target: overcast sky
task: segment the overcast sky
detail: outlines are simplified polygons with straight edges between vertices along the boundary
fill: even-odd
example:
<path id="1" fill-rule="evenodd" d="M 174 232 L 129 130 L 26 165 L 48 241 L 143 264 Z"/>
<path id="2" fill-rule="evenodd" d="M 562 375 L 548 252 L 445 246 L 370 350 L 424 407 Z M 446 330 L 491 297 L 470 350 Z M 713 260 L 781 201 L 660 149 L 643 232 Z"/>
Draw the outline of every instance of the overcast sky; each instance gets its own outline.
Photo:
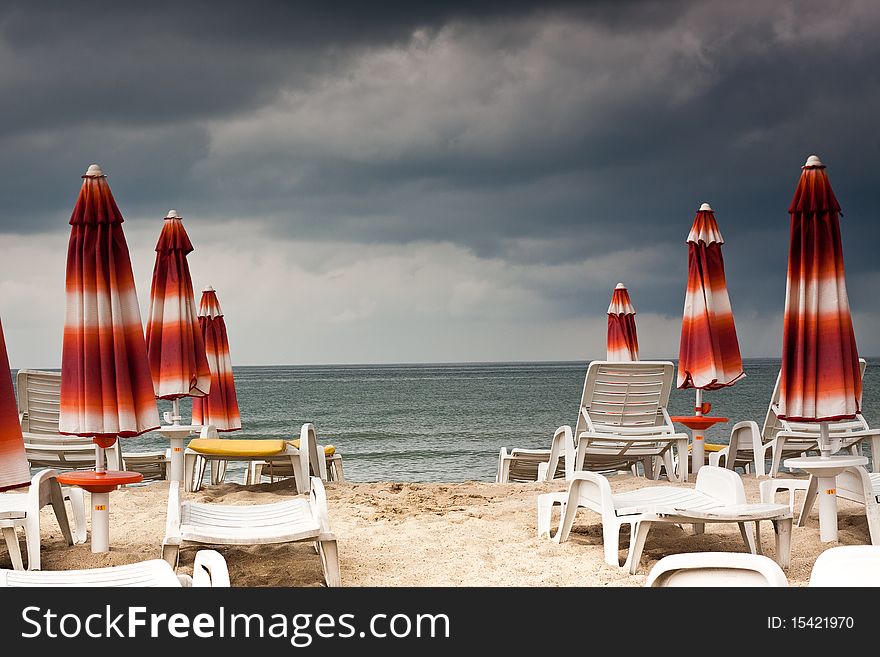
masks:
<path id="1" fill-rule="evenodd" d="M 178 209 L 196 250 L 188 257 L 195 287 L 214 286 L 226 315 L 234 364 L 347 363 L 587 359 L 604 356 L 607 305 L 616 282 L 627 284 L 635 307 L 642 357 L 676 357 L 687 270 L 686 236 L 700 202 L 711 202 L 726 242 L 723 248 L 731 299 L 744 357 L 779 356 L 788 238 L 788 206 L 806 156 L 820 154 L 841 204 L 847 282 L 861 354 L 880 354 L 877 175 L 880 158 L 880 2 L 599 2 L 595 3 L 447 2 L 433 10 L 416 3 L 321 3 L 263 2 L 149 3 L 149 12 L 111 3 L 4 3 L 0 9 L 0 310 L 13 367 L 59 367 L 64 313 L 64 271 L 70 216 L 86 167 L 94 161 L 103 167 L 122 213 L 144 319 L 158 234 L 167 209 Z"/>

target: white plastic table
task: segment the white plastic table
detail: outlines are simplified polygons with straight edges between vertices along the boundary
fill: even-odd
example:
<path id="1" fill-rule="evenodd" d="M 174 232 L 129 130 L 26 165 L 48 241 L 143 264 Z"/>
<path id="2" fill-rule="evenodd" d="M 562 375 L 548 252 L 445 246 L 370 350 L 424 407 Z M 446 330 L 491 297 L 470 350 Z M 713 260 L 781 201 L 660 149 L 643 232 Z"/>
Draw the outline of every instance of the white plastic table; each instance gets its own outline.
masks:
<path id="1" fill-rule="evenodd" d="M 836 486 L 836 476 L 849 467 L 866 465 L 868 461 L 867 456 L 839 455 L 826 457 L 818 456 L 790 458 L 784 461 L 785 467 L 804 470 L 818 481 L 820 540 L 825 543 L 838 541 Z"/>
<path id="2" fill-rule="evenodd" d="M 170 440 L 171 452 L 170 474 L 169 479 L 173 481 L 184 482 L 184 439 L 188 436 L 199 433 L 202 429 L 202 425 L 176 425 L 173 424 L 160 426 L 156 431 Z"/>

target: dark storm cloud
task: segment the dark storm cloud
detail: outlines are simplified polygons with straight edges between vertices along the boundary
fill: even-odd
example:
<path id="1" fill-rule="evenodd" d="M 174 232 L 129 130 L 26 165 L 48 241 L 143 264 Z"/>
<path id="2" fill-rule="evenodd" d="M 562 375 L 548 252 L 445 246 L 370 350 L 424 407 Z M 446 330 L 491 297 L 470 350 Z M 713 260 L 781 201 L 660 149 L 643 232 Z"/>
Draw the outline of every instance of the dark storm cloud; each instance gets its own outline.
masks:
<path id="1" fill-rule="evenodd" d="M 604 2 L 555 4 L 503 2 L 321 4 L 154 3 L 139 11 L 116 3 L 18 5 L 0 12 L 0 133 L 0 190 L 6 210 L 0 221 L 7 232 L 53 232 L 65 219 L 80 183 L 78 176 L 91 160 L 104 164 L 124 213 L 155 215 L 178 205 L 207 223 L 246 218 L 285 238 L 375 243 L 454 242 L 484 257 L 548 265 L 642 247 L 667 250 L 669 270 L 638 282 L 638 310 L 668 312 L 681 306 L 686 231 L 700 202 L 710 200 L 722 225 L 734 310 L 777 311 L 783 294 L 787 209 L 804 158 L 815 151 L 823 157 L 843 208 L 847 269 L 855 278 L 875 272 L 873 246 L 880 237 L 872 203 L 880 144 L 875 126 L 880 97 L 880 13 L 873 3 L 741 3 Z M 575 315 L 584 294 L 548 284 L 538 291 Z M 607 295 L 603 288 L 592 301 L 598 308 Z"/>

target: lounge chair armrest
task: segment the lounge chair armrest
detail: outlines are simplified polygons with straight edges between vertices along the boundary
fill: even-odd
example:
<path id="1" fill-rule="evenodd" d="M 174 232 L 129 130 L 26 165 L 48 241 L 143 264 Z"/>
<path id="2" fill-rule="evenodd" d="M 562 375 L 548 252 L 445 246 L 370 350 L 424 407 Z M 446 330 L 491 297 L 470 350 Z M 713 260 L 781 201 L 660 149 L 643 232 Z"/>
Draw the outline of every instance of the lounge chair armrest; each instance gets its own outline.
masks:
<path id="1" fill-rule="evenodd" d="M 581 435 L 587 434 L 597 436 L 649 436 L 667 437 L 676 433 L 672 427 L 659 425 L 658 426 L 628 427 L 608 426 L 607 430 L 598 430 L 582 432 Z"/>
<path id="2" fill-rule="evenodd" d="M 558 466 L 558 460 L 561 455 L 564 459 L 565 480 L 570 480 L 571 476 L 574 472 L 575 455 L 575 450 L 572 429 L 569 425 L 563 425 L 557 429 L 553 437 L 551 445 L 550 456 L 545 476 L 545 481 L 551 481 L 553 478 Z"/>
<path id="3" fill-rule="evenodd" d="M 626 442 L 637 443 L 680 440 L 689 438 L 687 434 L 682 432 L 678 433 L 636 433 L 626 432 L 616 433 L 594 432 L 583 432 L 578 436 L 578 440 L 585 438 L 589 440 L 596 440 L 622 443 Z"/>
<path id="4" fill-rule="evenodd" d="M 192 581 L 193 587 L 231 587 L 226 561 L 220 553 L 214 550 L 203 549 L 198 551 L 195 556 Z"/>
<path id="5" fill-rule="evenodd" d="M 331 534 L 329 519 L 329 513 L 324 485 L 319 477 L 311 477 L 310 505 L 314 517 L 318 520 L 322 534 Z"/>
<path id="6" fill-rule="evenodd" d="M 610 484 L 607 478 L 598 473 L 590 471 L 579 471 L 572 474 L 569 489 L 570 493 L 568 503 L 573 503 L 571 492 L 577 492 L 577 505 L 600 510 L 603 514 L 608 512 L 613 514 L 614 505 L 613 496 Z"/>
<path id="7" fill-rule="evenodd" d="M 29 514 L 34 513 L 38 516 L 40 508 L 51 501 L 52 487 L 57 488 L 57 495 L 61 497 L 61 490 L 60 485 L 57 480 L 57 472 L 53 469 L 47 468 L 39 471 L 32 477 L 28 493 L 28 498 L 27 505 Z"/>

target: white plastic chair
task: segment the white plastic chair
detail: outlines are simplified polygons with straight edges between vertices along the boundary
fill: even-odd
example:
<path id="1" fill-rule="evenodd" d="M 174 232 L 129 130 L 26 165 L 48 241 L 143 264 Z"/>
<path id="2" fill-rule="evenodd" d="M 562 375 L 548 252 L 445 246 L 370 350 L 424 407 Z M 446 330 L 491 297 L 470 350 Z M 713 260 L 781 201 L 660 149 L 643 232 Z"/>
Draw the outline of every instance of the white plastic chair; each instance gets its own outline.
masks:
<path id="1" fill-rule="evenodd" d="M 759 526 L 761 520 L 773 521 L 776 538 L 776 557 L 782 567 L 787 568 L 790 564 L 792 513 L 786 504 L 747 504 L 743 484 L 738 474 L 729 470 L 708 465 L 699 469 L 695 489 L 666 485 L 649 487 L 613 494 L 608 480 L 600 474 L 591 472 L 576 472 L 567 492 L 538 495 L 538 534 L 559 543 L 567 540 L 578 509 L 584 507 L 601 515 L 605 562 L 618 567 L 619 536 L 621 525 L 630 524 L 630 548 L 624 565 L 633 575 L 637 570 L 649 530 L 654 523 L 694 524 L 696 532 L 702 532 L 704 523 L 725 522 L 738 522 L 744 542 L 751 553 L 759 553 L 761 544 Z M 551 536 L 551 521 L 554 505 L 560 505 L 560 520 L 557 532 Z M 753 535 L 750 523 L 754 523 L 758 539 Z"/>
<path id="2" fill-rule="evenodd" d="M 320 477 L 306 478 L 308 497 L 298 497 L 274 503 L 253 505 L 209 504 L 180 500 L 180 482 L 170 481 L 165 538 L 163 542 L 163 559 L 176 568 L 181 546 L 187 543 L 219 545 L 238 545 L 271 544 L 308 541 L 313 543 L 321 559 L 325 579 L 328 586 L 341 586 L 336 536 L 331 532 L 325 490 Z M 307 431 L 301 437 L 300 464 L 304 473 L 309 473 L 310 435 Z"/>
<path id="3" fill-rule="evenodd" d="M 24 530 L 28 559 L 27 566 L 28 570 L 39 570 L 41 565 L 40 550 L 41 542 L 40 509 L 47 505 L 51 504 L 63 536 L 68 545 L 85 542 L 86 534 L 84 495 L 81 490 L 74 487 L 61 487 L 57 480 L 57 473 L 51 469 L 43 469 L 33 476 L 27 492 L 7 492 L 0 495 L 0 524 L 14 569 L 20 570 L 24 568 L 17 535 L 18 527 Z M 76 519 L 75 528 L 75 536 L 72 534 L 64 502 L 65 498 L 70 500 L 73 514 Z"/>
<path id="4" fill-rule="evenodd" d="M 220 553 L 212 550 L 201 550 L 196 553 L 192 577 L 184 574 L 177 575 L 169 564 L 161 558 L 132 564 L 90 569 L 63 571 L 44 571 L 36 572 L 0 570 L 0 587 L 183 587 L 230 587 L 230 582 L 226 562 Z"/>
<path id="5" fill-rule="evenodd" d="M 815 587 L 873 587 L 880 586 L 880 546 L 874 545 L 846 545 L 828 548 L 820 554 L 813 566 L 808 586 Z"/>
<path id="6" fill-rule="evenodd" d="M 794 422 L 778 418 L 780 394 L 780 373 L 777 377 L 763 426 L 759 431 L 756 422 L 739 422 L 732 431 L 728 447 L 710 456 L 710 464 L 723 465 L 730 469 L 751 462 L 756 475 L 776 477 L 783 459 L 790 456 L 797 456 L 817 449 L 819 433 L 819 423 Z M 871 429 L 862 415 L 858 414 L 854 420 L 846 420 L 828 423 L 831 439 L 840 438 L 840 449 L 856 454 L 862 441 L 869 440 L 872 448 L 873 470 L 880 473 L 880 457 L 873 455 L 880 455 L 880 430 Z M 860 357 L 859 362 L 862 378 L 867 365 L 866 360 Z M 770 463 L 769 473 L 765 464 L 769 457 Z"/>
<path id="7" fill-rule="evenodd" d="M 533 450 L 522 454 L 530 460 L 546 455 L 546 466 L 540 465 L 536 472 L 536 477 L 549 480 L 560 472 L 559 460 L 563 458 L 565 478 L 569 481 L 575 472 L 583 470 L 598 471 L 631 470 L 641 464 L 647 477 L 654 478 L 659 474 L 662 461 L 671 480 L 686 481 L 688 465 L 687 451 L 688 434 L 677 433 L 666 409 L 674 378 L 674 364 L 669 361 L 618 362 L 597 360 L 590 363 L 587 369 L 575 429 L 568 425 L 560 426 L 554 434 L 549 451 Z M 497 480 L 503 483 L 521 449 L 508 454 L 502 449 L 499 461 Z"/>
<path id="8" fill-rule="evenodd" d="M 649 587 L 788 587 L 788 581 L 783 571 L 775 561 L 763 555 L 743 553 L 717 552 L 699 552 L 669 555 L 659 560 L 650 571 L 644 586 Z"/>

